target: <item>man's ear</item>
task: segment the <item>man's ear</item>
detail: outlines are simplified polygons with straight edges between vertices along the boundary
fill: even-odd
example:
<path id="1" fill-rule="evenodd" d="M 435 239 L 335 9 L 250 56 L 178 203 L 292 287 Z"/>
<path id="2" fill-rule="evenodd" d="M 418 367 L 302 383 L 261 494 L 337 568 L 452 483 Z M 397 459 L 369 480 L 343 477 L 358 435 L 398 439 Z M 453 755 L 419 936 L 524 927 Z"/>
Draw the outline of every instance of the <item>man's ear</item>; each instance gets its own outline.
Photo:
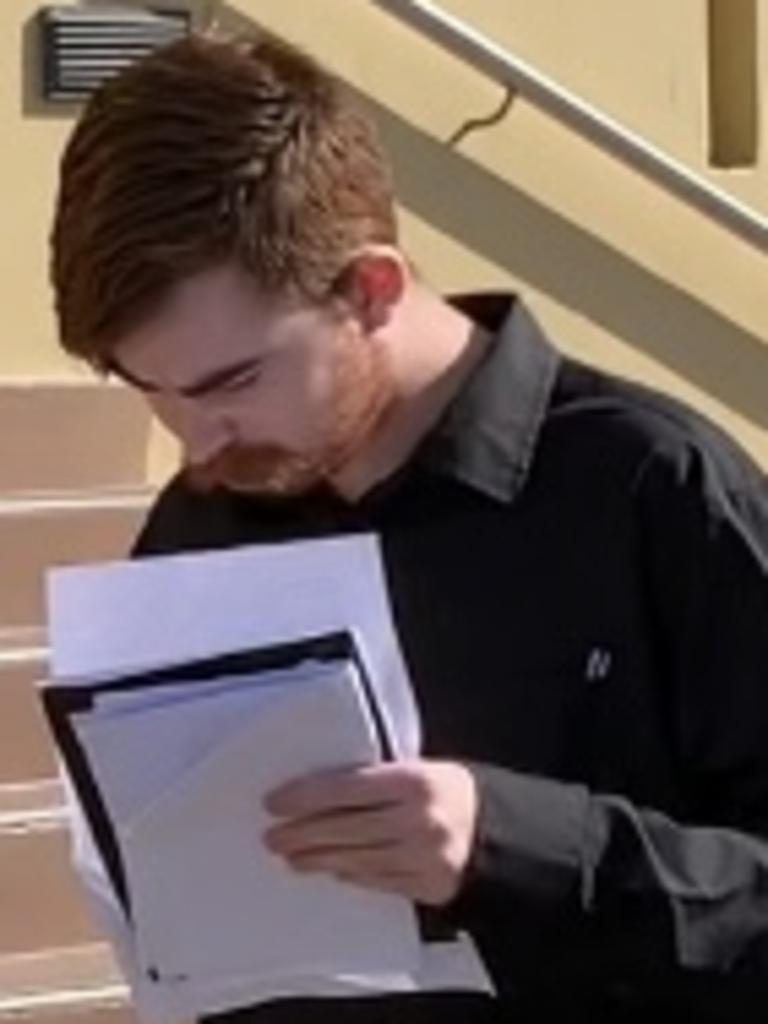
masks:
<path id="1" fill-rule="evenodd" d="M 343 298 L 360 321 L 367 333 L 384 326 L 389 320 L 393 310 L 402 297 L 406 286 L 408 271 L 405 259 L 397 249 L 387 246 L 370 246 L 354 255 L 339 277 L 338 294 Z"/>

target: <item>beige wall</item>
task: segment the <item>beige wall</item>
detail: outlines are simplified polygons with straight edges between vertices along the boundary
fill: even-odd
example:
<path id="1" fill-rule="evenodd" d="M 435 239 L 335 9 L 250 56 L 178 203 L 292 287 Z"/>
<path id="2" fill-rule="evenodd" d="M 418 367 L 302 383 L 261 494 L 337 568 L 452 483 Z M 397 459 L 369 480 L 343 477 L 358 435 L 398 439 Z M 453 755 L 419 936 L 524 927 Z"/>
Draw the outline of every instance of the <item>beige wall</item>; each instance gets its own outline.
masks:
<path id="1" fill-rule="evenodd" d="M 521 289 L 562 346 L 652 383 L 671 388 L 719 419 L 768 465 L 768 313 L 765 258 L 519 101 L 499 125 L 470 134 L 457 148 L 445 142 L 465 120 L 496 109 L 502 90 L 363 0 L 243 0 L 230 4 L 200 1 L 195 7 L 200 18 L 213 11 L 226 27 L 245 27 L 257 20 L 303 45 L 352 81 L 373 106 L 395 161 L 407 248 L 438 286 L 454 289 L 501 285 Z M 445 4 L 634 129 L 738 194 L 764 197 L 767 164 L 752 172 L 713 172 L 706 167 L 706 0 L 579 0 L 578 4 L 554 0 L 441 0 Z M 0 307 L 3 311 L 1 370 L 7 374 L 73 372 L 55 353 L 45 280 L 45 243 L 57 154 L 70 120 L 21 103 L 21 38 L 24 21 L 38 6 L 26 0 L 0 3 L 0 110 L 3 135 L 12 141 L 12 159 L 4 162 L 6 230 L 0 243 Z M 153 472 L 162 472 L 167 456 L 152 454 Z M 764 33 L 766 0 L 759 0 Z"/>
<path id="2" fill-rule="evenodd" d="M 704 125 L 703 66 L 706 4 L 700 0 L 579 0 L 575 3 L 561 0 L 492 0 L 477 4 L 467 0 L 448 0 L 443 6 L 586 100 L 595 104 L 629 128 L 645 134 L 671 154 L 687 159 L 696 158 Z"/>
<path id="3" fill-rule="evenodd" d="M 441 5 L 602 110 L 737 197 L 768 213 L 768 163 L 763 146 L 762 160 L 756 167 L 723 171 L 709 165 L 708 33 L 708 0 L 514 0 L 441 0 Z M 762 98 L 768 91 L 768 4 L 765 0 L 716 0 L 729 8 L 755 3 L 758 17 L 758 53 L 762 55 L 758 93 Z M 768 103 L 762 102 L 759 125 L 764 140 L 768 129 Z"/>
<path id="4" fill-rule="evenodd" d="M 53 112 L 43 114 L 35 109 L 36 84 L 32 60 L 28 61 L 25 77 L 25 58 L 31 53 L 33 32 L 29 20 L 40 5 L 30 0 L 8 0 L 0 5 L 0 126 L 2 201 L 0 225 L 0 365 L 4 374 L 31 375 L 40 372 L 73 372 L 66 362 L 58 357 L 51 343 L 52 323 L 49 311 L 50 300 L 46 285 L 46 242 L 51 207 L 56 155 L 69 126 L 69 118 Z"/>
<path id="5" fill-rule="evenodd" d="M 46 4 L 33 0 L 0 0 L 0 182 L 3 188 L 0 221 L 0 374 L 16 377 L 44 375 L 84 376 L 81 366 L 59 353 L 54 341 L 54 326 L 51 311 L 51 296 L 47 284 L 48 236 L 56 182 L 58 156 L 71 127 L 77 107 L 45 104 L 41 99 L 35 15 Z M 207 0 L 180 0 L 179 6 L 186 6 L 202 21 L 209 5 Z M 172 0 L 165 0 L 167 6 L 174 6 Z M 160 8 L 162 0 L 151 5 Z"/>

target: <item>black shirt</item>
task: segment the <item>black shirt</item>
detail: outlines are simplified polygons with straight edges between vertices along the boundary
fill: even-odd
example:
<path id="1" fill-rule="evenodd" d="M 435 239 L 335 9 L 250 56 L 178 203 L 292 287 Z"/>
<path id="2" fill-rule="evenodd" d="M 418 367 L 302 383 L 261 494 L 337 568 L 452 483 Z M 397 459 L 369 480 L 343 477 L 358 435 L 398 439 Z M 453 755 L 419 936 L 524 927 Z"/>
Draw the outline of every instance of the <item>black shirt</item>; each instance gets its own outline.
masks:
<path id="1" fill-rule="evenodd" d="M 219 490 L 203 495 L 188 491 L 180 475 L 162 493 L 135 548 L 142 555 L 366 531 L 380 537 L 395 618 L 422 718 L 426 755 L 469 763 L 480 784 L 481 806 L 477 840 L 463 889 L 442 915 L 472 932 L 499 992 L 502 1020 L 563 1006 L 574 1021 L 598 1012 L 623 1021 L 657 1008 L 680 1009 L 686 1021 L 744 1021 L 768 1006 L 768 484 L 758 468 L 717 428 L 674 400 L 558 355 L 517 300 L 489 295 L 461 300 L 468 314 L 498 335 L 441 422 L 401 470 L 353 504 L 324 489 L 292 502 L 257 499 Z M 293 1024 L 326 1018 L 296 1005 Z M 247 1019 L 271 1020 L 263 1007 Z"/>

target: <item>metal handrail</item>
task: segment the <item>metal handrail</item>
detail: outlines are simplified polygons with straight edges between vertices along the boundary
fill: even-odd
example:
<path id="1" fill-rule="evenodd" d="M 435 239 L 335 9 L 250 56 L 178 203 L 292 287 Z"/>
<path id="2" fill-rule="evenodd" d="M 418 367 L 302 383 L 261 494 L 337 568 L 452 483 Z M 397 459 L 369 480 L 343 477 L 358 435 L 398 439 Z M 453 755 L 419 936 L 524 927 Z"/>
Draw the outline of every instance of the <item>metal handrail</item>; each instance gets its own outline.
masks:
<path id="1" fill-rule="evenodd" d="M 522 60 L 510 54 L 490 39 L 428 0 L 371 0 L 374 4 L 420 31 L 449 51 L 496 81 L 516 91 L 532 104 L 718 223 L 763 251 L 768 251 L 768 219 L 692 172 L 682 164 L 578 98 Z"/>

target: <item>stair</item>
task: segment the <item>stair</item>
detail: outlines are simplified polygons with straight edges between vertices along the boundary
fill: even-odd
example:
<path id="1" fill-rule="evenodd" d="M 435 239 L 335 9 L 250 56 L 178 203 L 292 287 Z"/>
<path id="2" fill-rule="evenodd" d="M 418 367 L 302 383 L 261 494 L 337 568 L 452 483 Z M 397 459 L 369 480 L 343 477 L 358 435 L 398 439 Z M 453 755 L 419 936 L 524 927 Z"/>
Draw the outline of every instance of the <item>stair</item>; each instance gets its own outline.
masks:
<path id="1" fill-rule="evenodd" d="M 7 784 L 0 792 L 0 889 L 3 910 L 0 922 L 0 955 L 32 953 L 38 950 L 74 944 L 95 942 L 97 937 L 69 862 L 69 839 L 66 817 L 50 785 L 44 783 L 39 786 L 26 787 Z M 17 805 L 4 811 L 3 804 Z"/>
<path id="2" fill-rule="evenodd" d="M 44 951 L 0 957 L 0 1020 L 48 1022 L 52 1024 L 135 1024 L 135 1018 L 130 1008 L 126 987 L 106 947 L 99 943 L 50 949 Z"/>
<path id="3" fill-rule="evenodd" d="M 55 764 L 47 730 L 39 703 L 33 698 L 36 682 L 44 678 L 47 670 L 47 653 L 43 631 L 17 630 L 0 633 L 0 719 L 2 723 L 3 741 L 0 745 L 0 786 L 20 780 L 38 780 L 52 777 L 55 772 Z"/>
<path id="4" fill-rule="evenodd" d="M 102 489 L 130 486 L 145 479 L 146 448 L 149 443 L 150 421 L 142 400 L 136 394 L 121 386 L 62 381 L 22 381 L 0 381 L 0 491 L 3 496 L 20 493 L 84 493 L 95 487 Z"/>
<path id="5" fill-rule="evenodd" d="M 132 393 L 120 387 L 69 382 L 0 383 L 0 563 L 3 569 L 0 591 L 0 899 L 0 1024 L 17 1021 L 56 1024 L 137 1024 L 125 984 L 107 946 L 93 924 L 70 860 L 70 837 L 61 787 L 56 777 L 56 760 L 35 688 L 49 670 L 44 608 L 44 573 L 52 566 L 124 558 L 151 502 L 154 490 L 145 481 L 150 418 Z"/>
<path id="6" fill-rule="evenodd" d="M 0 622 L 5 627 L 24 627 L 41 622 L 44 617 L 43 586 L 45 570 L 53 566 L 105 560 L 125 554 L 151 502 L 151 491 L 144 486 L 119 492 L 97 492 L 69 495 L 14 496 L 0 500 L 0 551 L 2 555 L 4 579 L 13 580 L 13 586 L 0 590 Z"/>

